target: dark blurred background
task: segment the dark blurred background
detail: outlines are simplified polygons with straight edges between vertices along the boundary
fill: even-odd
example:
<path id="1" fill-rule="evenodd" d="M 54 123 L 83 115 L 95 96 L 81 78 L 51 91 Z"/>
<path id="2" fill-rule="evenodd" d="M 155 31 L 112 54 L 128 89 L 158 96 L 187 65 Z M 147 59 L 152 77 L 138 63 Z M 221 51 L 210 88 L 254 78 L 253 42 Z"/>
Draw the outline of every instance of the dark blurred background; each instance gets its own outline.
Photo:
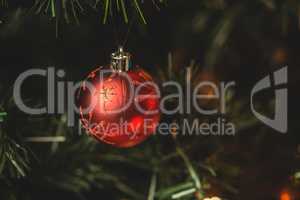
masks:
<path id="1" fill-rule="evenodd" d="M 65 11 L 61 4 L 55 1 L 55 17 L 51 16 L 51 12 L 40 6 L 43 1 L 6 1 L 1 1 L 0 24 L 0 77 L 1 109 L 9 114 L 1 125 L 0 162 L 0 199 L 48 199 L 59 198 L 86 199 L 145 199 L 152 200 L 152 193 L 155 199 L 171 199 L 173 195 L 194 187 L 195 177 L 191 176 L 191 164 L 204 186 L 196 192 L 179 199 L 202 199 L 206 196 L 218 196 L 224 199 L 251 200 L 300 200 L 299 189 L 300 153 L 299 118 L 299 96 L 300 8 L 300 2 L 291 0 L 267 0 L 241 1 L 227 0 L 147 1 L 139 3 L 147 24 L 142 23 L 141 15 L 131 1 L 125 1 L 129 22 L 125 24 L 123 12 L 116 10 L 114 0 L 105 25 L 103 22 L 105 1 L 100 1 L 96 7 L 93 1 L 81 1 L 82 11 L 77 7 L 76 11 L 80 24 L 76 23 L 70 2 L 65 0 L 67 7 Z M 236 86 L 229 104 L 228 118 L 238 125 L 237 135 L 230 137 L 204 136 L 199 137 L 189 136 L 153 136 L 142 144 L 131 149 L 117 149 L 95 141 L 85 136 L 73 135 L 74 129 L 65 127 L 65 115 L 28 116 L 18 110 L 12 101 L 12 86 L 19 74 L 31 68 L 46 68 L 52 66 L 66 71 L 65 81 L 81 81 L 92 69 L 109 63 L 110 55 L 125 39 L 125 49 L 132 54 L 134 63 L 142 67 L 152 75 L 157 83 L 162 83 L 168 80 L 180 80 L 183 86 L 182 76 L 184 69 L 194 61 L 196 69 L 192 81 L 212 80 L 216 82 L 225 81 L 236 81 Z M 268 74 L 287 65 L 289 75 L 288 118 L 288 134 L 281 134 L 255 120 L 251 113 L 249 105 L 249 97 L 251 89 L 255 83 Z M 41 79 L 28 81 L 22 93 L 32 105 L 44 105 L 46 100 L 45 82 Z M 25 137 L 43 134 L 67 137 L 65 143 L 27 143 Z M 258 100 L 260 109 L 272 116 L 274 93 L 260 95 Z M 185 117 L 175 113 L 171 116 L 162 116 L 161 120 L 166 122 L 179 121 Z M 195 114 L 191 117 L 207 120 L 203 115 Z M 170 75 L 168 59 L 171 55 L 172 62 Z M 152 187 L 156 188 L 155 192 L 150 192 Z M 66 16 L 65 12 L 69 12 L 69 20 Z M 190 162 L 185 162 L 187 156 Z"/>

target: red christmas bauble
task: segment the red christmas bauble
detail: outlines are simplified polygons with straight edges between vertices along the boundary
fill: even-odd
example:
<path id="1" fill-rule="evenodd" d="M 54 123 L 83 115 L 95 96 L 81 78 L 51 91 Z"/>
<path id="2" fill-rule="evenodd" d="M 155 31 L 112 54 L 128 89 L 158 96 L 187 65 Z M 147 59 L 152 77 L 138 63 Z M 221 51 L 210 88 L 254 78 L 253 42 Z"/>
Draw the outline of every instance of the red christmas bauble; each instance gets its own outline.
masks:
<path id="1" fill-rule="evenodd" d="M 159 92 L 150 75 L 143 70 L 139 68 L 132 70 L 125 71 L 113 69 L 111 68 L 99 68 L 90 73 L 87 78 L 83 83 L 80 89 L 78 97 L 81 123 L 88 133 L 99 140 L 117 147 L 132 147 L 142 142 L 149 136 L 154 133 L 160 119 L 159 106 Z"/>

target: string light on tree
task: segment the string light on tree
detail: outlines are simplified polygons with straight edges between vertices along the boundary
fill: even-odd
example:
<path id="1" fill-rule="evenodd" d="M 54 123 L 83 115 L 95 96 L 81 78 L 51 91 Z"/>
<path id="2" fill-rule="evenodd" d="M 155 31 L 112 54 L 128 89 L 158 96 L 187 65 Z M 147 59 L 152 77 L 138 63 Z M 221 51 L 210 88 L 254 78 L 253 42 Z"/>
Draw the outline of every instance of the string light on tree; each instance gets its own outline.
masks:
<path id="1" fill-rule="evenodd" d="M 221 200 L 221 198 L 217 197 L 213 197 L 209 198 L 205 198 L 202 200 Z"/>
<path id="2" fill-rule="evenodd" d="M 81 86 L 78 97 L 81 121 L 83 126 L 89 134 L 99 140 L 117 147 L 131 147 L 137 145 L 143 141 L 154 132 L 158 123 L 160 118 L 159 109 L 159 91 L 153 82 L 152 77 L 139 67 L 132 68 L 129 54 L 123 51 L 123 48 L 120 47 L 118 52 L 112 54 L 111 63 L 109 67 L 101 67 L 91 72 Z"/>
<path id="3" fill-rule="evenodd" d="M 285 191 L 281 193 L 280 196 L 280 200 L 293 200 L 293 198 L 292 198 L 290 193 L 286 191 Z"/>

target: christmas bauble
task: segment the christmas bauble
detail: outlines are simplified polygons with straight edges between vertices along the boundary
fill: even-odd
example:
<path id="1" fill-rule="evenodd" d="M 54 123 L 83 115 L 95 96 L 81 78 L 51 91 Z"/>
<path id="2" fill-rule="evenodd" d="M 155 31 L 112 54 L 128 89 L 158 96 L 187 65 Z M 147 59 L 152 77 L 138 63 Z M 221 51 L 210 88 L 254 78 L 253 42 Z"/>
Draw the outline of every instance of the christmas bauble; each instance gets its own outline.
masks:
<path id="1" fill-rule="evenodd" d="M 78 97 L 81 123 L 88 133 L 99 140 L 117 147 L 132 147 L 142 142 L 149 136 L 154 133 L 160 119 L 159 108 L 159 92 L 150 75 L 140 68 L 129 69 L 129 55 L 125 53 L 120 48 L 119 52 L 112 54 L 112 61 L 110 66 L 106 67 L 101 67 L 91 72 L 81 86 Z"/>

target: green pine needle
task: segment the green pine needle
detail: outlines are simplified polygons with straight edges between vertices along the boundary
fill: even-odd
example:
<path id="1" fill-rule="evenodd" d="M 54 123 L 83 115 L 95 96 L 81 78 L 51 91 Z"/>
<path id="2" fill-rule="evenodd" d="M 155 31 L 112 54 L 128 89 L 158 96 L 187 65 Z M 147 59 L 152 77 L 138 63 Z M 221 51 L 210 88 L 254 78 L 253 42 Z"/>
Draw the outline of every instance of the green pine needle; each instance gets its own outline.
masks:
<path id="1" fill-rule="evenodd" d="M 194 180 L 196 188 L 200 190 L 201 189 L 202 189 L 201 181 L 200 180 L 198 176 L 196 171 L 192 165 L 189 159 L 184 152 L 180 147 L 177 147 L 176 149 L 178 153 L 182 158 L 184 162 L 187 167 L 191 177 Z"/>
<path id="2" fill-rule="evenodd" d="M 7 114 L 6 112 L 1 112 L 0 115 L 0 122 L 3 122 L 4 119 L 3 118 L 8 115 Z"/>
<path id="3" fill-rule="evenodd" d="M 25 173 L 21 167 L 12 156 L 12 155 L 6 152 L 5 155 L 7 158 L 12 164 L 22 177 L 25 177 Z"/>
<path id="4" fill-rule="evenodd" d="M 105 9 L 104 13 L 103 24 L 106 24 L 107 18 L 109 11 L 110 0 L 105 0 Z"/>
<path id="5" fill-rule="evenodd" d="M 184 182 L 186 183 L 182 183 L 177 185 L 162 189 L 156 193 L 156 196 L 159 200 L 170 199 L 171 196 L 177 193 L 191 188 L 194 187 L 194 183 L 192 182 Z"/>
<path id="6" fill-rule="evenodd" d="M 144 24 L 148 24 L 147 23 L 144 17 L 143 12 L 142 12 L 140 7 L 137 1 L 138 0 L 133 0 L 136 8 Z"/>
<path id="7" fill-rule="evenodd" d="M 152 176 L 150 185 L 149 192 L 147 200 L 154 200 L 155 196 L 156 189 L 157 183 L 157 175 L 155 171 Z"/>
<path id="8" fill-rule="evenodd" d="M 117 11 L 119 12 L 120 11 L 120 7 L 119 0 L 116 0 Z"/>
<path id="9" fill-rule="evenodd" d="M 54 1 L 56 0 L 51 0 L 51 12 L 53 19 L 56 15 L 55 8 L 55 2 Z"/>
<path id="10" fill-rule="evenodd" d="M 126 24 L 127 22 L 128 24 L 128 19 L 127 12 L 125 7 L 124 0 L 120 0 L 121 4 L 121 6 L 124 18 Z"/>

